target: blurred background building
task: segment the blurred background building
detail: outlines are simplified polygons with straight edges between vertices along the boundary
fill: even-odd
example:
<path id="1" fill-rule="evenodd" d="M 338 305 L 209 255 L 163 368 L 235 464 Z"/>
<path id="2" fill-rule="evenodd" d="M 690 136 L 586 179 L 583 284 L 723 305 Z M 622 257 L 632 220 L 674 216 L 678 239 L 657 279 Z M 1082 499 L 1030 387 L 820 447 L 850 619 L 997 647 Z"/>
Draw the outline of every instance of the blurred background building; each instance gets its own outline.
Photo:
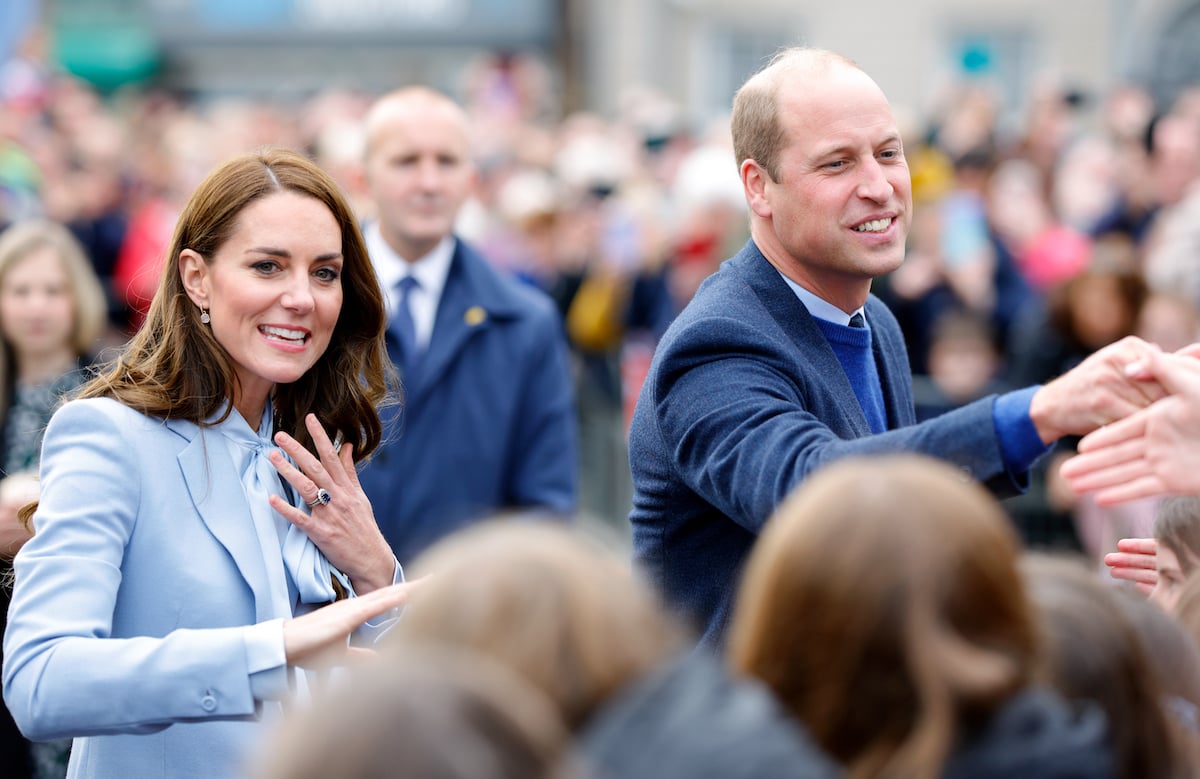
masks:
<path id="1" fill-rule="evenodd" d="M 104 88 L 147 81 L 198 95 L 304 96 L 319 88 L 349 86 L 373 92 L 413 80 L 453 88 L 467 65 L 485 51 L 530 54 L 547 63 L 557 79 L 563 114 L 580 108 L 612 113 L 633 86 L 657 89 L 677 100 L 687 121 L 702 122 L 725 111 L 737 85 L 779 47 L 800 42 L 835 49 L 854 58 L 875 77 L 897 105 L 919 112 L 951 81 L 964 75 L 995 82 L 1014 111 L 1041 78 L 1053 77 L 1084 94 L 1096 94 L 1130 78 L 1149 85 L 1160 100 L 1167 101 L 1200 70 L 1200 3 L 1190 0 L 1000 0 L 966 3 L 955 0 L 914 0 L 901 4 L 855 1 L 838 3 L 786 0 L 254 0 L 5 0 L 0 45 L 12 44 L 25 21 L 39 12 L 48 22 L 55 51 L 66 66 Z"/>

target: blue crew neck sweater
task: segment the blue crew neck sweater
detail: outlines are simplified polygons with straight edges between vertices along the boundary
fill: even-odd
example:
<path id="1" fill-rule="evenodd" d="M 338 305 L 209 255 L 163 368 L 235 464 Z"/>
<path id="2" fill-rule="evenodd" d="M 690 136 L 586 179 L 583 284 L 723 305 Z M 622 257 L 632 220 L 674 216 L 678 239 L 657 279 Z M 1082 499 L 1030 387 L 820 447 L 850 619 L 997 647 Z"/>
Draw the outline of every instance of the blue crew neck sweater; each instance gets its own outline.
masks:
<path id="1" fill-rule="evenodd" d="M 819 318 L 814 319 L 832 348 L 850 383 L 872 433 L 881 433 L 887 430 L 887 416 L 878 369 L 873 357 L 870 327 L 856 328 L 833 323 Z"/>

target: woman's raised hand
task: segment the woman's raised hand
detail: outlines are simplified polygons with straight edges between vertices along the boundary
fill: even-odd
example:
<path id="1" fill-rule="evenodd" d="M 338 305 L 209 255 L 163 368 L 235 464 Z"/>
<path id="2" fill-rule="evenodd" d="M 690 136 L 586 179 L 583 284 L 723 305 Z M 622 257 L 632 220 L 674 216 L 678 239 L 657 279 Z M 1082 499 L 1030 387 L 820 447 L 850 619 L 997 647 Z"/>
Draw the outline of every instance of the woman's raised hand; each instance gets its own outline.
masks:
<path id="1" fill-rule="evenodd" d="M 289 521 L 304 530 L 333 566 L 349 577 L 357 594 L 362 595 L 392 584 L 395 573 L 395 557 L 377 525 L 371 505 L 360 485 L 354 465 L 352 447 L 348 442 L 337 449 L 314 414 L 308 414 L 304 420 L 319 455 L 315 456 L 287 433 L 277 432 L 274 440 L 296 462 L 295 467 L 277 452 L 270 453 L 271 462 L 311 508 L 311 514 L 293 506 L 277 496 L 270 496 L 271 506 Z"/>

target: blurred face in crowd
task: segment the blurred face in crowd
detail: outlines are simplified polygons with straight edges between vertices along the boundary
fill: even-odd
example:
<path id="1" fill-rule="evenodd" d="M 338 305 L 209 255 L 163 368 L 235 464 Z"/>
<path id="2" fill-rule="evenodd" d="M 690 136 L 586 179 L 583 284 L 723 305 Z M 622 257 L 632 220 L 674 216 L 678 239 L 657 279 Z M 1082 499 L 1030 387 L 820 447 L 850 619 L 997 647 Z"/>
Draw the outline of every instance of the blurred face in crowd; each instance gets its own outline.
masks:
<path id="1" fill-rule="evenodd" d="M 1185 578 L 1177 554 L 1167 544 L 1159 543 L 1155 554 L 1157 574 L 1157 582 L 1150 596 L 1150 600 L 1156 603 L 1167 612 L 1174 612 Z"/>
<path id="2" fill-rule="evenodd" d="M 755 218 L 753 236 L 766 257 L 786 275 L 843 310 L 851 311 L 864 304 L 872 279 L 895 270 L 903 261 L 912 205 L 910 176 L 897 124 L 882 90 L 863 71 L 837 61 L 784 73 L 779 82 L 778 108 L 784 140 L 779 158 L 778 181 L 752 159 L 744 162 L 742 172 Z"/>
<path id="3" fill-rule="evenodd" d="M 74 303 L 68 273 L 53 247 L 43 246 L 33 251 L 10 267 L 0 284 L 0 331 L 18 356 L 48 356 L 58 352 L 69 352 L 72 348 L 71 341 L 74 324 Z"/>
<path id="4" fill-rule="evenodd" d="M 238 217 L 236 230 L 210 259 L 188 249 L 180 257 L 180 271 L 191 298 L 198 307 L 209 310 L 213 336 L 229 354 L 235 366 L 240 391 L 234 406 L 252 426 L 257 424 L 265 401 L 275 384 L 296 382 L 316 363 L 329 345 L 342 305 L 342 233 L 333 214 L 320 200 L 286 190 L 251 202 Z"/>
<path id="5" fill-rule="evenodd" d="M 372 110 L 367 119 L 367 145 L 365 169 L 369 193 L 376 204 L 382 234 L 392 248 L 405 260 L 416 261 L 429 252 L 443 238 L 452 232 L 458 211 L 472 191 L 475 180 L 475 170 L 470 156 L 466 118 L 461 109 L 447 98 L 426 90 L 412 88 L 384 97 Z"/>

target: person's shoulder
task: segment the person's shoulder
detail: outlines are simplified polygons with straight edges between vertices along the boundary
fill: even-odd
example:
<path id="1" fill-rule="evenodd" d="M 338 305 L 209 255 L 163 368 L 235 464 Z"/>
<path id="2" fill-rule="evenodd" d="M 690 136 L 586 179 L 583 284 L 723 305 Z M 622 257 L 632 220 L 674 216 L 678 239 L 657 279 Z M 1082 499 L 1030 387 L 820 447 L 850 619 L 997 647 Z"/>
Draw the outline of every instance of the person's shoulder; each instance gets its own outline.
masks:
<path id="1" fill-rule="evenodd" d="M 55 417 L 94 418 L 130 419 L 130 415 L 138 417 L 144 416 L 111 397 L 91 397 L 89 398 L 77 398 L 66 401 L 55 413 Z"/>
<path id="2" fill-rule="evenodd" d="M 458 238 L 456 248 L 458 258 L 469 281 L 487 305 L 495 309 L 497 313 L 517 317 L 532 317 L 537 319 L 558 318 L 558 311 L 552 299 L 545 292 L 498 269 L 477 249 Z"/>
<path id="3" fill-rule="evenodd" d="M 163 420 L 151 418 L 115 399 L 107 397 L 73 398 L 58 408 L 51 419 L 51 428 L 68 426 L 76 428 L 93 427 L 112 427 L 120 431 L 141 431 L 149 426 L 162 427 Z"/>
<path id="4" fill-rule="evenodd" d="M 746 265 L 747 261 L 743 252 L 723 262 L 715 272 L 705 279 L 669 327 L 662 341 L 687 343 L 695 340 L 740 343 L 748 339 L 754 343 L 762 339 L 775 327 L 772 317 L 755 291 L 747 274 L 752 271 Z"/>
<path id="5" fill-rule="evenodd" d="M 765 689 L 753 681 L 728 674 L 721 664 L 701 649 L 673 661 L 619 692 L 589 723 L 580 738 L 582 755 L 586 763 L 613 777 L 655 776 L 682 777 L 705 775 L 736 777 L 775 776 L 814 779 L 839 776 L 838 768 L 784 712 Z"/>
<path id="6" fill-rule="evenodd" d="M 1017 694 L 1000 708 L 980 732 L 965 740 L 945 767 L 944 779 L 982 779 L 1017 776 L 1045 779 L 1068 779 L 1111 775 L 1114 756 L 1109 742 L 1105 718 L 1099 708 L 1073 706 L 1056 694 L 1046 690 L 1028 689 Z"/>
<path id="7" fill-rule="evenodd" d="M 70 447 L 86 442 L 88 446 L 111 452 L 130 448 L 136 443 L 139 449 L 153 439 L 153 435 L 147 429 L 147 417 L 131 408 L 111 398 L 87 398 L 68 400 L 53 413 L 47 426 L 42 449 L 47 452 L 64 445 Z"/>
<path id="8" fill-rule="evenodd" d="M 697 320 L 713 316 L 721 318 L 731 316 L 739 317 L 742 309 L 754 308 L 756 300 L 746 277 L 738 255 L 725 261 L 711 274 L 703 280 L 676 319 Z"/>

